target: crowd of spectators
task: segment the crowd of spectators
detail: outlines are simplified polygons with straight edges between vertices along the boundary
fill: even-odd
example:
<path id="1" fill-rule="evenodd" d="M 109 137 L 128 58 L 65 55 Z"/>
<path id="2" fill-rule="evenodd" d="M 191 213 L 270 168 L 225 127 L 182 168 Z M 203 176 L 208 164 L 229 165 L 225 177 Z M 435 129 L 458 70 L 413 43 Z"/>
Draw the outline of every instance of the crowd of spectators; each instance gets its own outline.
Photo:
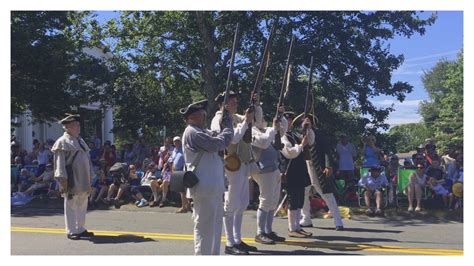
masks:
<path id="1" fill-rule="evenodd" d="M 95 175 L 92 181 L 92 186 L 89 201 L 89 208 L 93 209 L 101 205 L 113 205 L 117 208 L 128 201 L 134 201 L 137 207 L 149 206 L 153 207 L 157 206 L 162 207 L 170 205 L 170 199 L 182 204 L 177 212 L 181 213 L 191 211 L 190 204 L 185 195 L 168 191 L 171 173 L 176 170 L 182 170 L 184 166 L 184 160 L 180 136 L 172 138 L 166 138 L 164 145 L 160 147 L 148 147 L 142 138 L 132 143 L 126 144 L 124 150 L 119 150 L 109 141 L 105 141 L 102 146 L 100 139 L 96 138 L 89 141 L 90 155 Z M 33 150 L 29 152 L 25 151 L 17 141 L 12 136 L 11 151 L 11 188 L 12 196 L 16 198 L 23 198 L 29 196 L 45 196 L 53 198 L 59 197 L 59 186 L 53 178 L 53 155 L 50 149 L 55 140 L 51 140 L 41 143 L 35 139 L 33 143 Z M 126 174 L 118 174 L 110 169 L 121 163 L 127 167 Z"/>
<path id="2" fill-rule="evenodd" d="M 462 188 L 463 178 L 463 158 L 462 151 L 450 150 L 440 157 L 433 139 L 427 139 L 425 144 L 420 144 L 411 158 L 405 158 L 403 164 L 397 155 L 384 155 L 382 150 L 377 147 L 375 136 L 363 137 L 363 145 L 359 152 L 346 134 L 341 134 L 339 142 L 334 150 L 337 163 L 335 174 L 336 180 L 343 180 L 344 189 L 338 190 L 343 195 L 338 195 L 338 199 L 354 200 L 356 191 L 360 191 L 359 196 L 363 198 L 369 215 L 382 213 L 382 197 L 389 197 L 389 202 L 392 202 L 397 193 L 398 175 L 400 169 L 417 169 L 409 177 L 406 188 L 401 188 L 408 199 L 408 211 L 421 211 L 424 194 L 429 191 L 432 199 L 439 198 L 440 207 L 450 210 L 462 207 Z M 184 169 L 184 160 L 180 137 L 166 138 L 162 146 L 148 147 L 142 138 L 132 143 L 125 144 L 123 150 L 119 150 L 109 141 L 105 141 L 102 146 L 100 139 L 96 137 L 88 142 L 90 149 L 90 155 L 95 175 L 89 200 L 89 206 L 92 210 L 100 205 L 112 205 L 118 208 L 128 201 L 133 201 L 137 207 L 169 206 L 172 202 L 181 207 L 175 212 L 184 213 L 191 211 L 191 203 L 184 193 L 177 193 L 169 190 L 170 178 L 173 171 Z M 53 156 L 50 149 L 55 140 L 49 140 L 44 143 L 34 140 L 32 152 L 25 151 L 13 136 L 11 146 L 11 190 L 14 197 L 45 195 L 52 198 L 59 197 L 58 186 L 53 178 Z M 109 170 L 121 162 L 126 168 L 126 174 L 119 175 Z M 375 209 L 372 208 L 371 198 L 375 198 Z M 357 167 L 356 162 L 360 155 L 361 165 Z M 365 167 L 367 172 L 362 171 Z"/>

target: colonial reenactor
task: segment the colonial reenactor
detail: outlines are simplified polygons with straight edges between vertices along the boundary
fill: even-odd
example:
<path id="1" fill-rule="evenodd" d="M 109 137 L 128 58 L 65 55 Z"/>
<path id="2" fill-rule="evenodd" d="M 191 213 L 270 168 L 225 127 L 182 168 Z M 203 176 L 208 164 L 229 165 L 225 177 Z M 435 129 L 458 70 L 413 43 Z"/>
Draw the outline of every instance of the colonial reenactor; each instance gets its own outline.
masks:
<path id="1" fill-rule="evenodd" d="M 316 119 L 311 116 L 312 119 L 307 119 L 307 121 L 311 123 L 310 128 L 314 135 L 314 142 L 310 142 L 311 160 L 307 160 L 307 166 L 311 180 L 311 184 L 326 203 L 334 219 L 336 231 L 339 231 L 344 229 L 337 203 L 333 193 L 335 192 L 334 180 L 332 179 L 333 169 L 335 162 L 332 151 L 324 134 L 320 129 L 315 127 Z M 303 227 L 312 227 L 310 206 L 309 199 L 310 185 L 305 190 L 305 200 L 302 212 L 300 223 Z M 296 127 L 302 123 L 304 114 L 301 114 L 293 120 Z"/>
<path id="2" fill-rule="evenodd" d="M 223 128 L 219 134 L 213 137 L 213 133 L 205 128 L 207 114 L 206 110 L 208 102 L 206 99 L 192 104 L 180 110 L 183 115 L 187 125 L 182 138 L 185 163 L 188 170 L 192 170 L 200 180 L 195 186 L 189 189 L 189 193 L 194 202 L 193 209 L 194 231 L 194 249 L 195 255 L 219 255 L 223 220 L 223 205 L 222 198 L 224 191 L 224 164 L 221 156 L 217 153 L 224 150 L 230 143 L 234 135 L 230 117 L 222 120 L 222 124 Z"/>
<path id="3" fill-rule="evenodd" d="M 284 113 L 284 115 L 288 121 L 288 130 L 282 138 L 282 142 L 284 146 L 281 152 L 283 156 L 284 168 L 284 172 L 287 177 L 288 218 L 289 237 L 305 238 L 311 236 L 313 233 L 307 232 L 300 227 L 299 221 L 301 214 L 301 210 L 304 203 L 304 195 L 305 187 L 311 184 L 310 178 L 308 173 L 304 155 L 302 153 L 304 146 L 308 145 L 309 141 L 315 138 L 311 130 L 308 135 L 304 136 L 298 133 L 293 130 L 293 120 L 294 114 L 290 112 Z M 305 123 L 309 123 L 306 120 Z"/>
<path id="4" fill-rule="evenodd" d="M 272 227 L 274 214 L 277 208 L 281 192 L 281 174 L 278 167 L 279 163 L 279 152 L 272 144 L 276 136 L 277 130 L 280 130 L 280 124 L 276 118 L 273 122 L 273 127 L 267 127 L 264 119 L 262 110 L 260 106 L 256 106 L 255 109 L 256 122 L 253 131 L 253 139 L 252 144 L 258 168 L 258 172 L 251 175 L 258 185 L 260 193 L 259 196 L 259 206 L 257 212 L 257 233 L 255 237 L 255 241 L 262 244 L 275 244 L 275 242 L 280 242 L 285 241 L 285 238 L 279 236 L 273 231 Z M 283 118 L 282 124 L 286 123 L 286 119 Z M 280 136 L 284 135 L 285 131 L 281 131 Z"/>
<path id="5" fill-rule="evenodd" d="M 91 182 L 93 175 L 92 164 L 89 153 L 89 148 L 83 139 L 79 136 L 81 128 L 79 115 L 66 114 L 65 118 L 59 121 L 65 131 L 63 135 L 54 144 L 51 150 L 54 154 L 54 178 L 60 183 L 60 191 L 64 199 L 64 211 L 67 236 L 70 240 L 76 240 L 93 237 L 94 233 L 86 231 L 85 222 L 87 209 L 88 197 L 91 191 Z"/>
<path id="6" fill-rule="evenodd" d="M 224 226 L 227 240 L 225 250 L 225 254 L 242 255 L 246 255 L 250 251 L 257 251 L 256 247 L 250 246 L 243 242 L 241 238 L 241 230 L 243 214 L 249 203 L 249 187 L 250 165 L 253 161 L 250 143 L 245 142 L 243 139 L 244 134 L 254 119 L 254 113 L 248 110 L 245 115 L 241 115 L 237 114 L 237 94 L 231 91 L 228 96 L 227 109 L 232 118 L 234 136 L 231 143 L 226 151 L 226 160 L 231 158 L 235 164 L 237 160 L 237 167 L 231 167 L 227 166 L 225 169 L 225 174 L 228 184 L 228 188 L 225 193 L 224 214 Z M 221 130 L 220 123 L 222 116 L 222 111 L 217 111 L 211 123 L 211 130 L 218 132 Z M 216 97 L 215 101 L 222 105 L 225 95 L 225 91 Z"/>

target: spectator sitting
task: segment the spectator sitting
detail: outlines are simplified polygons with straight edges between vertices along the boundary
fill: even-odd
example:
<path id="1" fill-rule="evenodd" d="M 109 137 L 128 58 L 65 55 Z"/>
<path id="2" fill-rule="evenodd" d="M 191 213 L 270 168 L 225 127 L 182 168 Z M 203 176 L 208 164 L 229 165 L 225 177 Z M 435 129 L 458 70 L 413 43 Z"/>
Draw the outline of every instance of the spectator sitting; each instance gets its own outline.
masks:
<path id="1" fill-rule="evenodd" d="M 181 138 L 178 136 L 173 137 L 173 141 L 175 148 L 172 153 L 171 157 L 173 161 L 172 164 L 172 172 L 175 171 L 182 171 L 184 168 L 184 158 L 183 154 Z M 181 207 L 175 212 L 180 213 L 185 213 L 191 210 L 190 204 L 188 199 L 186 197 L 186 192 L 180 192 L 181 202 Z"/>
<path id="2" fill-rule="evenodd" d="M 34 183 L 27 189 L 23 192 L 19 192 L 25 195 L 31 196 L 35 193 L 34 192 L 42 188 L 48 188 L 53 180 L 53 174 L 54 176 L 53 168 L 52 164 L 47 164 L 45 168 L 45 171 L 38 177 L 32 177 L 31 179 Z"/>
<path id="3" fill-rule="evenodd" d="M 382 154 L 380 149 L 376 147 L 375 142 L 376 144 L 376 140 L 374 136 L 370 135 L 371 136 L 367 136 L 364 140 L 364 144 L 362 152 L 363 158 L 363 167 L 369 167 L 375 165 L 380 165 L 380 162 Z"/>
<path id="4" fill-rule="evenodd" d="M 89 205 L 91 208 L 95 208 L 100 200 L 102 200 L 105 204 L 104 198 L 104 194 L 105 196 L 112 182 L 112 180 L 108 178 L 103 170 L 98 170 L 92 182 L 92 191 L 89 198 Z"/>
<path id="5" fill-rule="evenodd" d="M 134 187 L 131 191 L 134 196 L 138 199 L 134 204 L 138 207 L 143 207 L 149 205 L 148 201 L 143 197 L 143 193 L 152 193 L 154 199 L 150 206 L 151 207 L 157 206 L 159 204 L 160 200 L 158 193 L 160 185 L 163 181 L 156 176 L 157 168 L 155 163 L 150 163 L 147 170 L 141 179 L 141 186 Z"/>
<path id="6" fill-rule="evenodd" d="M 440 166 L 440 161 L 439 157 L 434 157 L 431 166 L 428 167 L 426 171 L 426 175 L 428 182 L 429 187 L 434 191 L 435 195 L 441 196 L 443 200 L 444 207 L 447 209 L 451 209 L 453 199 L 453 195 L 451 189 L 453 184 L 451 180 L 445 179 L 445 175 L 443 170 Z"/>
<path id="7" fill-rule="evenodd" d="M 20 156 L 16 156 L 14 159 L 14 164 L 13 162 L 12 167 L 16 167 L 16 171 L 13 171 L 11 174 L 11 188 L 13 191 L 19 179 L 21 169 L 23 168 L 22 161 Z"/>
<path id="8" fill-rule="evenodd" d="M 384 215 L 381 208 L 382 196 L 382 190 L 388 186 L 388 181 L 384 173 L 381 173 L 381 167 L 377 166 L 372 166 L 367 174 L 360 179 L 358 185 L 365 189 L 364 193 L 364 197 L 367 208 L 366 212 L 368 216 L 369 215 Z M 374 194 L 376 198 L 376 207 L 375 214 L 371 207 L 370 196 Z"/>
<path id="9" fill-rule="evenodd" d="M 97 168 L 100 167 L 100 161 L 99 163 L 101 153 L 99 147 L 96 146 L 94 142 L 90 142 L 89 145 L 90 150 L 89 152 L 90 156 L 93 166 Z"/>
<path id="10" fill-rule="evenodd" d="M 32 177 L 35 176 L 26 169 L 24 168 L 22 169 L 21 169 L 17 184 L 17 191 L 20 192 L 21 192 L 33 184 L 32 181 Z"/>
<path id="11" fill-rule="evenodd" d="M 127 143 L 126 148 L 124 155 L 124 161 L 129 165 L 135 162 L 137 156 L 136 155 L 132 144 L 128 144 Z"/>
<path id="12" fill-rule="evenodd" d="M 161 169 L 161 175 L 163 183 L 161 184 L 160 188 L 162 189 L 163 193 L 163 198 L 159 206 L 160 208 L 165 206 L 168 202 L 167 201 L 167 197 L 168 187 L 170 182 L 171 176 L 171 170 L 173 162 L 173 158 L 171 156 L 173 149 L 171 145 L 168 145 L 168 142 L 172 140 L 168 138 L 167 137 L 165 145 L 161 147 L 160 152 L 160 158 L 159 162 L 158 169 Z"/>
<path id="13" fill-rule="evenodd" d="M 423 144 L 420 144 L 416 149 L 416 153 L 412 155 L 412 161 L 414 166 L 421 164 L 426 165 L 425 157 L 424 152 L 424 148 Z"/>
<path id="14" fill-rule="evenodd" d="M 424 187 L 426 182 L 425 169 L 424 165 L 422 164 L 417 164 L 417 168 L 416 172 L 411 174 L 409 178 L 409 183 L 406 189 L 407 189 L 408 201 L 409 205 L 408 210 L 409 212 L 413 211 L 413 198 L 416 197 L 417 205 L 415 209 L 416 213 L 417 212 L 421 211 L 422 190 Z"/>
<path id="15" fill-rule="evenodd" d="M 37 154 L 36 158 L 38 162 L 38 169 L 36 174 L 37 176 L 41 175 L 44 171 L 46 167 L 46 164 L 48 164 L 52 158 L 52 153 L 49 149 L 45 148 L 45 147 L 44 143 L 39 143 L 38 146 Z"/>
<path id="16" fill-rule="evenodd" d="M 116 155 L 115 150 L 113 150 L 112 146 L 110 141 L 106 141 L 103 148 L 102 155 L 101 153 L 100 161 L 105 162 L 105 165 L 107 169 L 111 167 L 116 161 Z"/>
<path id="17" fill-rule="evenodd" d="M 106 203 L 113 203 L 116 209 L 120 208 L 123 202 L 121 199 L 124 194 L 130 190 L 131 186 L 139 186 L 140 180 L 136 174 L 134 165 L 130 165 L 131 169 L 129 168 L 128 174 L 122 173 L 114 173 L 114 179 L 113 184 L 110 185 L 106 199 Z M 112 196 L 116 191 L 117 193 L 114 199 L 111 199 Z"/>
<path id="18" fill-rule="evenodd" d="M 415 167 L 411 161 L 407 158 L 406 158 L 403 163 L 403 167 L 406 169 L 411 169 L 415 168 Z"/>

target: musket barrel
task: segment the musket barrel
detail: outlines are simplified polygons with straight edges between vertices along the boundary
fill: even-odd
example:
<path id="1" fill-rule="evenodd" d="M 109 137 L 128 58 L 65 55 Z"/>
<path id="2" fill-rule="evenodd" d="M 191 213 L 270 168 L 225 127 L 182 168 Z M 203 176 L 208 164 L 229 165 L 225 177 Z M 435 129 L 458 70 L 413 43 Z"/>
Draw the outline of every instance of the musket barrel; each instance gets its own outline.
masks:
<path id="1" fill-rule="evenodd" d="M 223 105 L 227 104 L 228 96 L 230 88 L 231 77 L 233 72 L 233 68 L 236 50 L 237 45 L 237 41 L 239 29 L 239 23 L 237 23 L 235 32 L 234 37 L 232 49 L 231 54 L 230 64 L 228 74 L 226 85 L 226 91 L 224 97 Z"/>

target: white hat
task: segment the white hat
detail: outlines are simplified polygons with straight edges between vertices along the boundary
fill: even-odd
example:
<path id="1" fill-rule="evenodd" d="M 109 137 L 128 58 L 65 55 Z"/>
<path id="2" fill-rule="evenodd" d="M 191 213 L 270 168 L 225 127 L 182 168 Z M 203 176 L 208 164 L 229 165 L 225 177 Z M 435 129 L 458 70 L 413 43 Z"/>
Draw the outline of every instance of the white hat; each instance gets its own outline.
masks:
<path id="1" fill-rule="evenodd" d="M 173 139 L 173 143 L 175 141 L 181 141 L 181 138 L 179 136 L 175 136 Z"/>

